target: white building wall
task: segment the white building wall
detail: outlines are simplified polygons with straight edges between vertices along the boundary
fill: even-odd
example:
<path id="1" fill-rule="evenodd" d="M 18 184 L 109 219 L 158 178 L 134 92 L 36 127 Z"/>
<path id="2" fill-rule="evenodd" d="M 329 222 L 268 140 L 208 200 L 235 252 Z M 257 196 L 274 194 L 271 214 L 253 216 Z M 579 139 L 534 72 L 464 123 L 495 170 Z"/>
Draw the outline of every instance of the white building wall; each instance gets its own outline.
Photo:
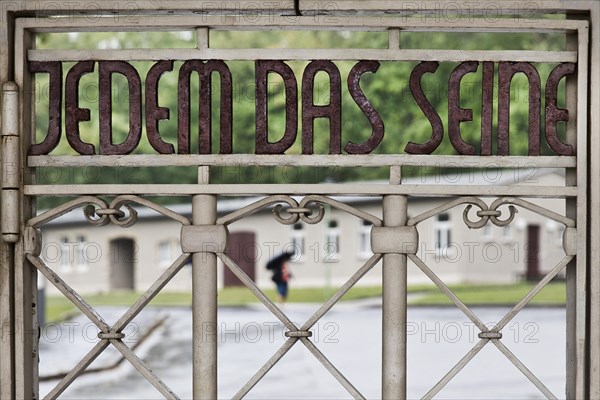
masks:
<path id="1" fill-rule="evenodd" d="M 542 272 L 550 270 L 564 255 L 561 243 L 562 225 L 519 207 L 515 219 L 510 225 L 507 237 L 501 228 L 493 226 L 489 230 L 468 228 L 463 221 L 463 205 L 447 211 L 449 219 L 443 222 L 450 232 L 450 245 L 436 250 L 437 233 L 440 223 L 433 217 L 419 224 L 419 247 L 417 255 L 447 283 L 470 282 L 489 282 L 506 283 L 519 281 L 525 272 L 526 242 L 526 224 L 539 224 L 541 237 L 540 264 Z M 131 238 L 136 242 L 135 267 L 135 290 L 144 291 L 170 265 L 161 263 L 160 242 L 172 243 L 170 259 L 174 260 L 182 253 L 179 247 L 180 223 L 162 218 L 142 218 L 132 227 L 124 229 L 116 226 L 92 227 L 81 218 L 80 222 L 68 224 L 50 224 L 44 228 L 42 258 L 80 293 L 97 293 L 109 291 L 110 240 L 121 238 Z M 293 261 L 291 268 L 293 274 L 292 287 L 331 286 L 336 287 L 344 283 L 367 259 L 368 255 L 361 252 L 360 233 L 363 228 L 362 220 L 336 209 L 328 209 L 323 221 L 315 225 L 302 224 L 305 243 L 303 256 Z M 274 219 L 270 210 L 264 210 L 229 225 L 229 232 L 250 231 L 256 234 L 256 268 L 256 282 L 263 288 L 272 287 L 271 275 L 265 266 L 270 257 L 292 248 L 293 225 L 281 225 Z M 68 267 L 63 266 L 63 257 L 59 253 L 66 237 L 72 248 L 80 248 L 77 239 L 84 236 L 87 261 L 82 268 L 76 260 Z M 444 198 L 409 198 L 409 218 L 449 201 Z M 334 257 L 326 257 L 326 238 L 328 223 L 335 220 L 340 234 L 339 253 Z M 191 265 L 183 268 L 165 290 L 176 291 L 191 291 Z M 352 205 L 381 218 L 380 198 L 369 202 L 353 203 Z M 564 201 L 553 199 L 534 199 L 535 203 L 564 215 Z M 361 285 L 381 285 L 381 267 L 380 263 L 360 281 Z M 429 279 L 413 265 L 408 265 L 409 284 L 430 283 Z M 540 185 L 560 184 L 562 177 L 555 175 L 547 175 L 540 178 Z M 219 281 L 222 286 L 223 266 L 219 264 Z M 501 219 L 508 217 L 508 209 L 504 205 Z M 470 213 L 471 219 L 475 220 L 477 208 L 473 207 Z M 47 285 L 49 293 L 57 290 L 51 285 Z M 488 205 L 494 200 L 486 198 Z"/>

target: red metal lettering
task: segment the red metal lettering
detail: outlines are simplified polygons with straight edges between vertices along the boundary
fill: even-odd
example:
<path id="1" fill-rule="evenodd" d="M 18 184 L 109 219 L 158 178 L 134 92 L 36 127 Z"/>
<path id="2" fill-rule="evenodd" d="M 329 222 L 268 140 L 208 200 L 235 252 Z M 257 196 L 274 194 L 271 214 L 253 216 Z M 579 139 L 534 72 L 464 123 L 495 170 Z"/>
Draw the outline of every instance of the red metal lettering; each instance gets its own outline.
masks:
<path id="1" fill-rule="evenodd" d="M 145 85 L 146 88 L 145 93 L 146 98 L 145 107 L 146 129 L 149 142 L 156 151 L 161 154 L 170 154 L 174 153 L 174 146 L 163 141 L 158 130 L 159 122 L 161 120 L 169 119 L 169 108 L 158 106 L 158 83 L 161 76 L 164 72 L 172 71 L 173 67 L 173 60 L 164 60 L 158 62 L 152 66 L 147 75 Z"/>
<path id="2" fill-rule="evenodd" d="M 432 136 L 426 143 L 420 144 L 409 142 L 405 148 L 406 153 L 419 154 L 431 154 L 440 144 L 443 137 L 443 127 L 441 119 L 436 111 L 424 94 L 421 85 L 421 78 L 426 73 L 432 73 L 436 71 L 439 64 L 436 62 L 429 61 L 422 62 L 415 67 L 411 73 L 409 85 L 412 95 L 418 105 L 430 122 L 432 127 Z"/>
<path id="3" fill-rule="evenodd" d="M 211 98 L 212 72 L 219 72 L 221 86 L 220 107 L 220 154 L 232 154 L 232 79 L 230 71 L 226 64 L 220 60 L 210 60 L 205 63 L 199 60 L 188 60 L 181 67 L 179 72 L 178 91 L 178 153 L 189 154 L 190 118 L 190 74 L 195 71 L 199 74 L 200 82 L 199 95 L 200 99 L 199 112 L 199 154 L 210 154 L 212 148 L 211 131 L 212 121 L 211 110 Z"/>
<path id="4" fill-rule="evenodd" d="M 352 97 L 361 110 L 368 119 L 372 127 L 372 132 L 370 137 L 365 142 L 358 144 L 351 142 L 347 143 L 343 150 L 350 154 L 367 154 L 374 150 L 381 142 L 384 136 L 384 124 L 382 118 L 369 101 L 360 87 L 360 79 L 363 74 L 367 72 L 375 73 L 378 69 L 380 64 L 375 61 L 359 61 L 351 70 L 348 77 L 348 88 Z"/>
<path id="5" fill-rule="evenodd" d="M 563 63 L 554 68 L 548 77 L 545 90 L 545 97 L 546 111 L 545 115 L 546 127 L 545 134 L 546 140 L 551 149 L 559 155 L 563 155 L 570 156 L 574 155 L 573 145 L 565 144 L 559 139 L 557 132 L 557 122 L 562 121 L 569 122 L 569 111 L 565 109 L 559 109 L 557 106 L 557 100 L 558 84 L 563 77 L 574 74 L 576 69 L 575 63 Z"/>
<path id="6" fill-rule="evenodd" d="M 95 61 L 81 61 L 73 66 L 69 71 L 66 78 L 65 87 L 65 126 L 67 139 L 72 148 L 80 154 L 85 155 L 91 155 L 95 154 L 95 148 L 93 144 L 83 142 L 80 137 L 79 124 L 80 121 L 90 121 L 90 110 L 86 108 L 79 108 L 79 101 L 78 91 L 80 79 L 83 75 L 94 71 Z"/>
<path id="7" fill-rule="evenodd" d="M 493 107 L 494 85 L 494 62 L 483 62 L 482 90 L 481 141 L 481 145 L 480 154 L 483 156 L 488 156 L 492 154 L 492 147 Z"/>
<path id="8" fill-rule="evenodd" d="M 541 87 L 539 74 L 533 65 L 523 62 L 499 62 L 499 85 L 498 118 L 498 155 L 509 155 L 509 137 L 510 115 L 510 86 L 512 78 L 515 74 L 521 72 L 525 74 L 529 81 L 529 135 L 528 140 L 529 146 L 528 155 L 532 156 L 540 154 L 540 99 Z"/>
<path id="9" fill-rule="evenodd" d="M 468 61 L 460 64 L 453 70 L 450 76 L 448 84 L 448 133 L 452 144 L 459 154 L 470 155 L 475 155 L 475 146 L 469 144 L 464 141 L 460 134 L 460 123 L 464 121 L 472 121 L 473 114 L 471 109 L 464 109 L 460 107 L 460 84 L 462 77 L 468 73 L 477 71 L 479 63 L 475 61 Z"/>
<path id="10" fill-rule="evenodd" d="M 302 81 L 302 154 L 313 154 L 314 123 L 314 119 L 319 118 L 329 118 L 330 137 L 329 154 L 341 154 L 341 80 L 340 73 L 337 67 L 333 62 L 326 60 L 317 60 L 308 64 L 304 71 Z M 330 97 L 328 105 L 320 106 L 314 104 L 314 78 L 319 71 L 324 71 L 329 75 L 330 85 Z"/>
<path id="11" fill-rule="evenodd" d="M 49 154 L 58 144 L 60 140 L 61 130 L 62 93 L 62 63 L 57 61 L 48 61 L 46 62 L 30 62 L 29 67 L 30 72 L 47 72 L 49 75 L 49 119 L 47 135 L 43 142 L 31 145 L 30 150 L 31 155 Z"/>
<path id="12" fill-rule="evenodd" d="M 123 61 L 99 61 L 99 110 L 100 132 L 100 154 L 107 155 L 121 155 L 131 153 L 137 146 L 141 138 L 142 123 L 141 106 L 141 84 L 140 77 L 136 69 L 128 63 Z M 119 144 L 112 143 L 112 98 L 111 75 L 114 73 L 119 73 L 125 76 L 128 82 L 129 96 L 129 132 L 125 141 Z"/>
<path id="13" fill-rule="evenodd" d="M 297 82 L 293 70 L 286 64 L 282 61 L 272 60 L 258 60 L 255 64 L 256 86 L 256 134 L 255 141 L 256 145 L 255 150 L 255 154 L 283 154 L 286 150 L 292 146 L 296 139 L 298 127 L 298 107 Z M 267 86 L 269 73 L 277 73 L 282 77 L 285 89 L 286 125 L 284 134 L 282 138 L 275 142 L 269 142 L 268 137 L 268 88 Z"/>

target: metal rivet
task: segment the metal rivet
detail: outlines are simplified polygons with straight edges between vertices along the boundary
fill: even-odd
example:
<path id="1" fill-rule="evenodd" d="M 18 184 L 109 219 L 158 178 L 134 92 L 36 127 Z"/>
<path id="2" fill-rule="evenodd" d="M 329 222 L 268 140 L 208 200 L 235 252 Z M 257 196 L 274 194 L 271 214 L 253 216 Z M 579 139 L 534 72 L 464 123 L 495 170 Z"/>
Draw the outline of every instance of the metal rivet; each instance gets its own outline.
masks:
<path id="1" fill-rule="evenodd" d="M 310 337 L 312 336 L 312 332 L 310 331 L 286 331 L 285 334 L 286 337 L 291 337 L 289 338 L 296 337 Z"/>
<path id="2" fill-rule="evenodd" d="M 98 334 L 98 338 L 107 340 L 114 339 L 123 339 L 125 336 L 125 334 L 118 332 L 99 332 Z"/>
<path id="3" fill-rule="evenodd" d="M 502 337 L 502 333 L 498 332 L 481 332 L 477 335 L 481 339 L 501 339 Z"/>

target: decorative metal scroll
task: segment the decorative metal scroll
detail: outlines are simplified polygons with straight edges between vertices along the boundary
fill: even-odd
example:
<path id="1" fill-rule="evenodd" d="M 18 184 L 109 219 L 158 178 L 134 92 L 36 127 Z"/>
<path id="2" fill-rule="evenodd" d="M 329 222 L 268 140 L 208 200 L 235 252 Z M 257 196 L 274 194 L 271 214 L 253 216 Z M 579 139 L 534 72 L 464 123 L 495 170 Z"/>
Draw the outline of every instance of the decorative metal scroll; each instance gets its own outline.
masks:
<path id="1" fill-rule="evenodd" d="M 27 256 L 28 261 L 39 271 L 99 328 L 99 342 L 57 385 L 45 398 L 52 399 L 58 397 L 73 381 L 88 366 L 111 344 L 154 386 L 168 399 L 178 398 L 123 341 L 125 336 L 124 329 L 185 264 L 190 257 L 190 253 L 183 253 L 119 319 L 110 327 L 94 309 L 39 258 L 39 252 L 33 249 Z M 237 399 L 244 397 L 296 343 L 301 342 L 355 399 L 365 398 L 312 342 L 310 329 L 381 259 L 386 251 L 375 252 L 302 326 L 295 325 L 277 305 L 272 302 L 231 258 L 219 250 L 216 255 L 282 323 L 287 329 L 285 335 L 288 339 L 233 397 Z M 548 283 L 575 257 L 571 254 L 567 255 L 520 301 L 492 328 L 488 328 L 475 313 L 458 298 L 449 288 L 414 252 L 400 249 L 397 251 L 405 254 L 480 330 L 478 343 L 423 397 L 427 399 L 434 397 L 487 343 L 492 343 L 549 399 L 555 398 L 546 386 L 500 341 L 502 335 L 501 331 L 529 302 Z M 370 222 L 379 229 L 389 229 L 390 234 L 407 234 L 402 228 L 384 227 L 381 219 L 363 211 L 326 196 L 318 195 L 305 196 L 301 200 L 285 195 L 277 195 L 264 198 L 218 219 L 215 225 L 223 227 L 267 208 L 272 208 L 273 216 L 277 222 L 287 225 L 301 221 L 311 224 L 319 223 L 323 219 L 326 205 Z M 131 226 L 137 219 L 137 214 L 131 203 L 144 205 L 184 225 L 191 224 L 187 218 L 165 207 L 136 196 L 117 196 L 109 203 L 94 196 L 83 196 L 54 208 L 28 221 L 28 226 L 34 229 L 78 208 L 83 208 L 86 219 L 94 225 L 104 225 L 110 222 L 123 227 Z M 524 208 L 563 224 L 568 228 L 574 229 L 575 223 L 570 219 L 527 201 L 510 197 L 498 198 L 489 206 L 478 197 L 462 197 L 447 202 L 412 218 L 407 223 L 407 227 L 414 227 L 425 220 L 457 206 L 466 205 L 463 214 L 464 223 L 470 228 L 479 229 L 489 222 L 499 226 L 505 226 L 511 223 L 517 210 L 515 206 Z M 474 206 L 479 209 L 476 213 L 478 220 L 470 220 L 469 213 Z M 508 206 L 509 215 L 503 218 L 500 206 Z"/>
<path id="2" fill-rule="evenodd" d="M 40 257 L 39 246 L 28 246 L 30 251 L 26 256 L 28 261 L 41 273 L 93 323 L 98 327 L 99 331 L 98 335 L 99 341 L 69 373 L 46 395 L 45 399 L 55 399 L 111 344 L 167 399 L 178 399 L 175 394 L 123 341 L 125 337 L 124 329 L 182 268 L 190 258 L 190 253 L 182 253 L 163 273 L 113 325 L 109 326 L 100 314 L 50 268 L 46 264 Z M 65 214 L 82 207 L 86 220 L 91 224 L 101 226 L 111 222 L 122 227 L 129 227 L 137 221 L 137 213 L 129 203 L 141 204 L 150 208 L 167 217 L 177 221 L 183 225 L 190 225 L 189 219 L 167 208 L 136 196 L 117 196 L 109 204 L 105 201 L 96 197 L 88 196 L 83 196 L 47 211 L 29 220 L 27 224 L 30 228 L 36 230 L 41 226 Z M 127 213 L 121 209 L 126 208 Z"/>
<path id="3" fill-rule="evenodd" d="M 501 330 L 559 273 L 563 270 L 575 256 L 569 253 L 559 262 L 492 328 L 488 328 L 470 308 L 460 300 L 444 282 L 415 254 L 407 254 L 408 257 L 475 325 L 480 331 L 478 336 L 480 340 L 474 346 L 436 385 L 423 396 L 424 399 L 431 399 L 455 376 L 459 373 L 470 360 L 487 344 L 491 342 L 549 399 L 557 399 L 550 390 L 500 341 L 502 337 Z M 522 199 L 509 197 L 498 198 L 489 206 L 481 199 L 474 197 L 461 197 L 448 202 L 412 218 L 408 221 L 407 225 L 414 226 L 432 217 L 457 206 L 467 204 L 463 213 L 463 220 L 468 227 L 478 229 L 490 222 L 498 226 L 505 226 L 511 223 L 517 210 L 514 205 L 527 209 L 533 212 L 563 224 L 567 228 L 575 228 L 575 222 L 571 219 Z M 481 219 L 474 221 L 469 219 L 469 212 L 473 206 L 480 208 L 475 214 Z M 500 219 L 502 213 L 498 208 L 504 205 L 508 205 L 509 215 L 504 219 Z M 563 244 L 567 252 L 567 244 Z"/>
<path id="4" fill-rule="evenodd" d="M 288 330 L 284 335 L 288 338 L 272 357 L 267 361 L 233 397 L 235 399 L 242 399 L 289 350 L 296 342 L 301 342 L 321 363 L 344 388 L 356 399 L 365 399 L 362 395 L 309 339 L 312 335 L 311 328 L 382 258 L 382 254 L 375 254 L 361 267 L 300 327 L 293 323 L 281 309 L 271 301 L 233 260 L 223 253 L 219 253 L 218 256 L 223 262 L 258 299 L 277 317 Z M 319 223 L 324 215 L 324 204 L 371 222 L 376 226 L 382 226 L 382 220 L 363 211 L 326 196 L 316 195 L 305 196 L 300 202 L 289 196 L 280 195 L 267 197 L 218 219 L 216 223 L 227 225 L 273 205 L 273 215 L 277 222 L 287 225 L 301 221 L 311 224 Z M 317 210 L 314 215 L 311 206 L 315 206 Z"/>

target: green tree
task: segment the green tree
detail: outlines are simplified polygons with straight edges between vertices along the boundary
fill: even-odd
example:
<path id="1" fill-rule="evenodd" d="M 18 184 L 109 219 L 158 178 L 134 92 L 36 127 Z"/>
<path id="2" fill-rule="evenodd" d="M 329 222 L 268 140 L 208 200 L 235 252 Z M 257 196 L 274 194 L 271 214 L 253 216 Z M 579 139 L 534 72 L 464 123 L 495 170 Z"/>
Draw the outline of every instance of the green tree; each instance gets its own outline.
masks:
<path id="1" fill-rule="evenodd" d="M 359 84 L 383 119 L 385 126 L 385 137 L 375 154 L 402 154 L 407 142 L 424 143 L 431 135 L 431 125 L 416 104 L 409 90 L 408 81 L 416 62 L 382 62 L 375 74 L 365 74 Z M 340 48 L 387 48 L 387 32 L 296 31 L 264 32 L 216 31 L 211 35 L 211 47 L 262 48 L 294 47 L 315 48 L 325 45 Z M 549 34 L 507 34 L 485 33 L 478 34 L 402 32 L 401 43 L 402 48 L 457 49 L 528 49 L 553 51 L 564 49 L 564 38 Z M 187 32 L 156 32 L 150 33 L 121 32 L 111 33 L 41 34 L 36 45 L 42 49 L 62 48 L 194 48 L 195 36 Z M 40 171 L 37 178 L 42 183 L 192 183 L 196 181 L 196 168 L 163 167 L 159 168 L 98 169 L 91 166 L 84 170 L 65 172 L 50 168 Z M 233 107 L 234 153 L 254 153 L 255 133 L 255 75 L 253 62 L 227 62 L 233 77 Z M 455 154 L 447 135 L 448 99 L 448 78 L 457 63 L 441 63 L 435 74 L 426 74 L 422 81 L 425 93 L 440 116 L 444 126 L 444 140 L 434 154 Z M 511 155 L 527 155 L 528 108 L 528 87 L 526 79 L 520 74 L 514 78 L 511 93 Z M 349 141 L 362 142 L 369 137 L 371 130 L 369 122 L 349 95 L 346 82 L 349 71 L 356 62 L 336 62 L 342 77 L 342 146 Z M 461 132 L 465 141 L 479 147 L 481 107 L 481 68 L 464 77 L 461 84 L 461 107 L 473 109 L 473 122 L 461 123 Z M 173 71 L 162 75 L 159 87 L 159 105 L 170 109 L 170 119 L 159 122 L 159 129 L 164 140 L 177 148 L 177 90 L 178 70 L 182 63 L 176 62 Z M 362 168 L 326 169 L 304 168 L 294 172 L 296 178 L 306 182 L 317 182 L 325 180 L 385 179 L 388 171 L 380 168 Z M 91 121 L 80 124 L 82 140 L 98 146 L 98 77 L 96 72 L 83 76 L 80 86 L 80 107 L 91 108 Z M 113 132 L 115 141 L 124 140 L 128 131 L 128 93 L 126 80 L 117 74 L 113 78 Z M 269 116 L 270 140 L 276 140 L 282 135 L 285 125 L 285 99 L 282 81 L 272 75 L 269 82 Z M 251 177 L 253 182 L 282 182 L 291 180 L 281 168 L 261 169 L 245 168 L 242 174 L 216 168 L 213 177 L 216 183 L 229 182 L 238 183 Z M 38 74 L 36 86 L 36 132 L 38 142 L 44 138 L 48 122 L 47 78 L 42 74 Z M 198 78 L 193 75 L 191 83 L 192 102 L 191 123 L 191 152 L 198 152 L 198 136 Z M 218 153 L 220 83 L 216 73 L 213 77 L 212 98 L 213 153 Z M 319 119 L 315 124 L 315 153 L 327 153 L 329 144 L 328 122 Z M 314 96 L 318 104 L 329 104 L 329 79 L 325 73 L 317 73 Z M 302 73 L 308 62 L 289 62 L 300 87 Z M 52 154 L 75 154 L 64 137 Z M 538 64 L 537 68 L 542 79 L 542 90 L 553 64 Z M 143 80 L 153 62 L 134 62 L 135 66 Z M 144 133 L 136 153 L 154 153 Z M 287 153 L 301 153 L 300 126 L 297 140 Z M 494 119 L 494 133 L 497 128 L 497 106 L 495 102 Z M 64 63 L 65 75 L 73 63 Z M 549 152 L 544 144 L 542 151 Z"/>

